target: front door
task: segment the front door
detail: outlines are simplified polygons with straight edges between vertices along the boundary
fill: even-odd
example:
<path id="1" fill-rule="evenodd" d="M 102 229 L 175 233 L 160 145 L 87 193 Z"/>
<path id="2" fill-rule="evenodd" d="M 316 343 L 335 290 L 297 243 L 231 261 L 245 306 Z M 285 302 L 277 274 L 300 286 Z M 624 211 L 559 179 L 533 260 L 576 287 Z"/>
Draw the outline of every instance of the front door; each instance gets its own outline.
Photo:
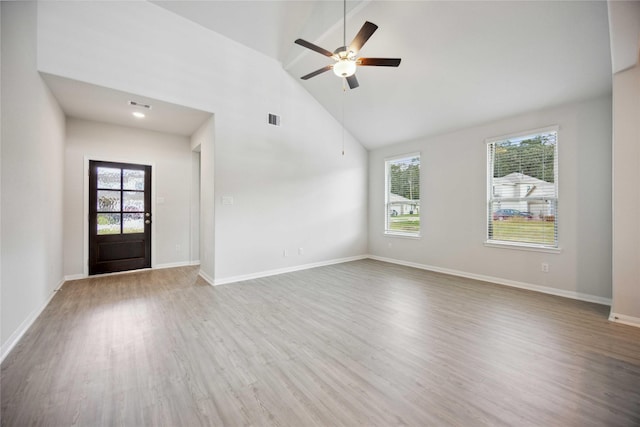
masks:
<path id="1" fill-rule="evenodd" d="M 147 268 L 151 268 L 151 166 L 90 160 L 89 181 L 89 275 Z"/>

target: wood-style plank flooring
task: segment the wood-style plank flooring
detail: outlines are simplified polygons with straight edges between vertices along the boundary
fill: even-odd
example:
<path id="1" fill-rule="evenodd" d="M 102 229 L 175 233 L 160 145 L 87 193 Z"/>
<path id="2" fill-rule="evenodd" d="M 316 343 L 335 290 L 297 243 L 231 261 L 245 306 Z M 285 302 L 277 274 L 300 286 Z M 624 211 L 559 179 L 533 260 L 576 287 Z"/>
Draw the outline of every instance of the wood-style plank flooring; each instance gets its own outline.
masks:
<path id="1" fill-rule="evenodd" d="M 212 288 L 197 276 L 197 268 L 175 268 L 67 282 L 1 366 L 1 426 L 241 426 L 245 425 L 310 426 L 636 426 L 640 425 L 640 329 L 607 322 L 608 307 L 546 295 L 369 260 L 362 260 Z"/>

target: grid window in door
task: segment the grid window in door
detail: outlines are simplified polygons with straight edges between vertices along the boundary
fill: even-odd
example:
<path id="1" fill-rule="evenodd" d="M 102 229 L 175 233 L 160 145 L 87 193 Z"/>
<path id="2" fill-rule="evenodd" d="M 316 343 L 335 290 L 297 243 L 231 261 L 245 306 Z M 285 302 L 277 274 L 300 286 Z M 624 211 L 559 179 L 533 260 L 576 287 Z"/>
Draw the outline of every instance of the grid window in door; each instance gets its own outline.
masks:
<path id="1" fill-rule="evenodd" d="M 145 217 L 145 194 L 144 190 L 145 176 L 145 170 L 140 170 L 121 168 L 97 167 L 97 204 L 96 208 L 97 216 L 97 235 L 143 233 Z"/>

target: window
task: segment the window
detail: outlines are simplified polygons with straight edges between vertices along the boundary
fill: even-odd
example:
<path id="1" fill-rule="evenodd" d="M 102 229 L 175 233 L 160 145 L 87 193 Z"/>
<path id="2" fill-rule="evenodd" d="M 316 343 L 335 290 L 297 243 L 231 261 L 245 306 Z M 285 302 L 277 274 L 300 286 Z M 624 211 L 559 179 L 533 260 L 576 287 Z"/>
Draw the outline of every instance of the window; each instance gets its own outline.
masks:
<path id="1" fill-rule="evenodd" d="M 385 160 L 385 176 L 386 180 L 385 193 L 385 234 L 412 236 L 419 236 L 420 230 L 420 153 Z"/>
<path id="2" fill-rule="evenodd" d="M 488 179 L 487 193 L 488 197 L 487 221 L 488 243 L 506 244 L 542 248 L 558 248 L 558 188 L 557 127 L 554 127 L 512 136 L 491 139 L 487 141 Z"/>

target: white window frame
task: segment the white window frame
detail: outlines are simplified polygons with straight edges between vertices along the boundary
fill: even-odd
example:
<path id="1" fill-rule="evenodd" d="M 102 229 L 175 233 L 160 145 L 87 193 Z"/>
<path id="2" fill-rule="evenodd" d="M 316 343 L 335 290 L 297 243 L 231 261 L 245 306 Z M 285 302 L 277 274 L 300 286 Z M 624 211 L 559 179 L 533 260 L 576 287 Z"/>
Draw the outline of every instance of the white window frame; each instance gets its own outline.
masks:
<path id="1" fill-rule="evenodd" d="M 417 157 L 421 166 L 421 152 L 414 152 L 390 157 L 384 159 L 385 180 L 384 225 L 384 235 L 397 237 L 414 238 L 420 238 L 422 227 L 422 208 L 419 209 L 420 223 L 419 231 L 415 232 L 396 230 L 392 230 L 389 225 L 390 212 L 389 203 L 390 187 L 389 166 L 392 162 L 403 159 L 409 159 Z M 420 184 L 422 180 L 422 176 L 421 175 L 419 179 Z M 419 198 L 422 200 L 422 193 Z M 419 188 L 423 188 L 421 184 Z"/>
<path id="2" fill-rule="evenodd" d="M 519 249 L 535 251 L 556 253 L 560 252 L 558 225 L 559 223 L 558 209 L 560 197 L 559 192 L 559 168 L 558 168 L 560 129 L 558 125 L 529 130 L 485 139 L 486 165 L 487 165 L 486 176 L 487 182 L 485 214 L 486 235 L 485 246 L 501 248 Z M 552 132 L 556 133 L 554 152 L 554 176 L 555 198 L 545 197 L 554 201 L 554 213 L 555 217 L 554 226 L 554 244 L 552 245 L 523 242 L 498 240 L 490 239 L 489 236 L 490 231 L 489 226 L 492 219 L 492 202 L 494 202 L 494 197 L 493 170 L 494 166 L 492 162 L 491 153 L 489 149 L 490 144 L 516 138 L 531 137 Z"/>

